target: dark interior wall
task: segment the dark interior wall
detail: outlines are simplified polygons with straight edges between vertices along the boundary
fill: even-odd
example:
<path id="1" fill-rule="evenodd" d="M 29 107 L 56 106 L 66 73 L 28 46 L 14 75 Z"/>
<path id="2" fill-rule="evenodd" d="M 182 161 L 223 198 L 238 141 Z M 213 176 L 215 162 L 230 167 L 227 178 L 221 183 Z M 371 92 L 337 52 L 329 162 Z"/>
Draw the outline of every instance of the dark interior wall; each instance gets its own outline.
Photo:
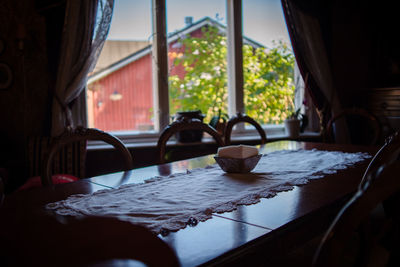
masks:
<path id="1" fill-rule="evenodd" d="M 400 35 L 398 34 L 400 26 L 400 21 L 398 18 L 398 9 L 397 1 L 391 1 L 385 0 L 377 5 L 377 1 L 370 4 L 368 10 L 368 27 L 372 31 L 370 36 L 373 49 L 373 53 L 371 55 L 371 71 L 368 76 L 373 87 L 400 87 L 400 51 L 399 47 L 400 41 Z"/>
<path id="2" fill-rule="evenodd" d="M 0 167 L 7 168 L 11 176 L 21 176 L 25 166 L 25 152 L 27 137 L 48 134 L 50 127 L 51 91 L 53 87 L 56 68 L 56 61 L 63 20 L 63 11 L 62 2 L 39 0 L 1 0 L 0 5 L 0 38 L 3 48 L 0 54 L 0 64 L 7 65 L 12 75 L 0 68 L 0 83 L 5 84 L 6 79 L 11 79 L 11 84 L 0 89 Z"/>
<path id="3" fill-rule="evenodd" d="M 48 98 L 48 87 L 49 79 L 47 71 L 46 22 L 43 16 L 39 15 L 36 11 L 33 0 L 12 1 L 14 0 L 5 0 L 1 2 L 0 17 L 2 21 L 0 24 L 0 38 L 4 43 L 4 50 L 0 56 L 0 61 L 9 66 L 12 74 L 12 81 L 10 87 L 0 89 L 0 104 L 1 132 L 7 134 L 11 140 L 19 141 L 29 134 L 42 134 L 43 130 L 43 121 L 46 117 Z"/>
<path id="4" fill-rule="evenodd" d="M 368 107 L 364 96 L 373 88 L 400 87 L 400 49 L 398 49 L 400 38 L 397 33 L 400 26 L 400 21 L 397 19 L 395 1 L 384 1 L 380 2 L 372 1 L 354 1 L 336 0 L 332 6 L 329 16 L 331 21 L 324 32 L 330 36 L 326 37 L 329 41 L 328 49 L 330 56 L 335 85 L 339 95 L 341 103 L 344 107 L 358 106 Z"/>
<path id="5" fill-rule="evenodd" d="M 337 1 L 332 10 L 331 39 L 331 54 L 333 77 L 341 102 L 342 106 L 346 107 L 354 105 L 354 100 L 359 91 L 367 86 L 368 58 L 370 43 L 368 33 L 364 28 L 363 14 L 364 10 L 354 3 L 341 1 Z"/>
<path id="6" fill-rule="evenodd" d="M 12 165 L 11 161 L 15 162 L 19 162 L 23 156 L 24 146 L 24 142 L 27 135 L 42 134 L 42 127 L 41 123 L 44 119 L 46 112 L 48 84 L 45 30 L 45 20 L 35 11 L 34 2 L 31 0 L 16 1 L 12 0 L 5 0 L 0 2 L 0 39 L 4 42 L 4 47 L 3 51 L 0 55 L 0 62 L 10 67 L 12 77 L 12 81 L 9 87 L 0 89 L 0 111 L 1 161 Z M 8 78 L 4 71 L 1 75 L 3 81 Z"/>
<path id="7" fill-rule="evenodd" d="M 385 137 L 396 131 L 400 130 L 400 51 L 399 47 L 400 37 L 397 33 L 400 26 L 400 20 L 398 20 L 396 1 L 353 1 L 339 0 L 319 1 L 311 0 L 307 1 L 300 1 L 304 10 L 311 14 L 319 21 L 328 59 L 330 63 L 333 80 L 333 86 L 336 90 L 342 108 L 360 107 L 368 110 L 378 118 L 383 130 L 380 140 L 382 143 Z"/>

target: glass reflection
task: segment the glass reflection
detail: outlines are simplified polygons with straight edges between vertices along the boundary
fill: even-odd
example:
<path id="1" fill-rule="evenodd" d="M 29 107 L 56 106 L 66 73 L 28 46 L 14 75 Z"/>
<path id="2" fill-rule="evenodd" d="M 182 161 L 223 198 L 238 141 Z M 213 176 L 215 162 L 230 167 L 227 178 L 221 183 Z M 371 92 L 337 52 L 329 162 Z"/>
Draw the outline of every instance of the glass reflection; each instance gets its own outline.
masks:
<path id="1" fill-rule="evenodd" d="M 248 226 L 241 223 L 235 223 L 233 229 L 233 247 L 237 247 L 244 243 L 248 240 L 247 227 Z M 239 205 L 241 206 L 238 206 L 236 211 L 234 214 L 234 219 L 238 221 L 239 222 L 246 222 L 246 210 L 245 206 Z"/>
<path id="2" fill-rule="evenodd" d="M 118 180 L 117 181 L 113 187 L 118 187 L 122 185 L 122 184 L 126 184 L 131 177 L 133 172 L 133 170 L 130 170 L 122 172 L 122 175 L 120 179 Z"/>

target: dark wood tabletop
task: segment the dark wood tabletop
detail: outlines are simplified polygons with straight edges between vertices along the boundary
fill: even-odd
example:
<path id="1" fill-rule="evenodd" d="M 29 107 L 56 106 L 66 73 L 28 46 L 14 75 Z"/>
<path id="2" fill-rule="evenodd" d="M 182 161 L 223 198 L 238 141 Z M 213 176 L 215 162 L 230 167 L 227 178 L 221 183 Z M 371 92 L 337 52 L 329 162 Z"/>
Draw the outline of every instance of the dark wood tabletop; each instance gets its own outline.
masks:
<path id="1" fill-rule="evenodd" d="M 263 199 L 257 204 L 239 206 L 235 211 L 217 214 L 216 212 L 211 219 L 169 234 L 165 236 L 159 235 L 175 251 L 182 266 L 215 265 L 226 265 L 256 262 L 283 256 L 285 252 L 325 231 L 333 217 L 344 202 L 355 191 L 369 160 L 368 160 L 320 179 L 313 180 L 302 186 L 295 186 L 293 190 L 279 193 L 273 198 Z M 215 163 L 213 155 L 138 169 L 130 171 L 99 176 L 72 183 L 32 189 L 14 193 L 6 196 L 3 205 L 0 209 L 1 220 L 0 231 L 7 227 L 11 230 L 30 224 L 30 220 L 39 220 L 48 216 L 54 216 L 44 209 L 45 204 L 64 199 L 73 194 L 85 194 L 108 188 L 116 188 L 123 184 L 134 183 L 140 183 L 149 178 L 156 176 L 166 176 L 170 174 L 209 165 Z M 281 141 L 268 143 L 259 148 L 261 153 L 267 153 L 278 150 L 289 149 L 313 149 L 350 152 L 367 152 L 373 155 L 378 149 L 374 147 L 369 147 L 288 141 Z"/>

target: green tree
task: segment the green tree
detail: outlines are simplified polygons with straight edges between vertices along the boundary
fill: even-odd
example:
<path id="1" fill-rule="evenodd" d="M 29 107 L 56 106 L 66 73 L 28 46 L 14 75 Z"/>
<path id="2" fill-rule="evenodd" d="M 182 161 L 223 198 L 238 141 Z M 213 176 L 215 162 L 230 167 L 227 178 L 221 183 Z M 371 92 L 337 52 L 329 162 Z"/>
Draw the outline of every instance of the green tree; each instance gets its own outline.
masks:
<path id="1" fill-rule="evenodd" d="M 181 56 L 177 56 L 173 58 L 175 66 L 182 65 L 186 73 L 183 78 L 173 75 L 169 77 L 170 107 L 170 113 L 174 114 L 178 111 L 196 110 L 200 109 L 206 116 L 205 121 L 210 121 L 211 117 L 217 114 L 220 109 L 222 113 L 227 113 L 228 94 L 227 83 L 227 56 L 226 37 L 220 33 L 216 27 L 202 27 L 202 37 L 187 37 L 181 40 L 183 52 Z M 243 47 L 244 93 L 244 100 L 247 114 L 261 123 L 281 123 L 288 115 L 288 107 L 292 105 L 294 94 L 293 75 L 294 57 L 287 45 L 278 41 L 272 49 L 254 48 L 246 44 Z"/>

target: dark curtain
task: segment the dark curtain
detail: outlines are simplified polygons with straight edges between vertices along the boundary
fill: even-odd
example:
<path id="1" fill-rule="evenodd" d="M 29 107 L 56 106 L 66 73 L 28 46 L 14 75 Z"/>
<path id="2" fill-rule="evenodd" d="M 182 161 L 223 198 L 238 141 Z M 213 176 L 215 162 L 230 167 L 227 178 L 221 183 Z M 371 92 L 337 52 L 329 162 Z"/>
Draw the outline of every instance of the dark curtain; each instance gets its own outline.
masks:
<path id="1" fill-rule="evenodd" d="M 335 86 L 333 77 L 331 53 L 330 27 L 331 1 L 322 1 L 312 0 L 308 1 L 294 0 L 281 0 L 288 30 L 291 40 L 293 49 L 300 72 L 304 80 L 306 89 L 312 98 L 313 102 L 317 109 L 321 120 L 321 126 L 324 127 L 331 116 L 340 111 L 341 106 Z"/>

